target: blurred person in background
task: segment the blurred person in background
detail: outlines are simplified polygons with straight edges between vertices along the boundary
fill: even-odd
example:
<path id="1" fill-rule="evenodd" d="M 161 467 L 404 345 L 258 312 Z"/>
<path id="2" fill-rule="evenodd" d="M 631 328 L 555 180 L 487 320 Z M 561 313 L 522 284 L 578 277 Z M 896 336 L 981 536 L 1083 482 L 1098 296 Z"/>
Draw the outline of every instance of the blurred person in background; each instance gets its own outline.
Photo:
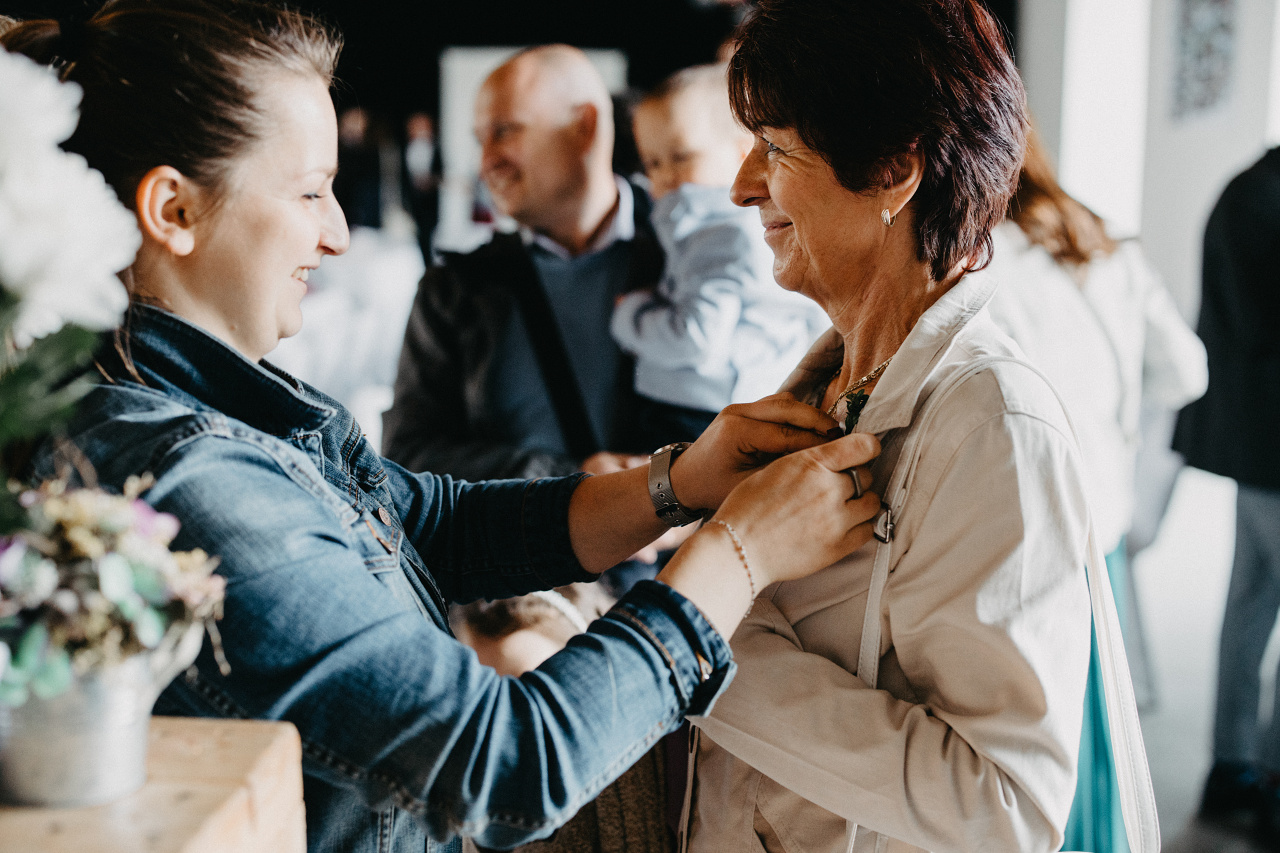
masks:
<path id="1" fill-rule="evenodd" d="M 349 228 L 358 226 L 377 228 L 382 227 L 382 175 L 378 145 L 373 132 L 371 115 L 362 107 L 354 106 L 343 109 L 339 116 L 339 171 L 334 181 L 333 192 L 346 217 Z"/>
<path id="2" fill-rule="evenodd" d="M 576 635 L 586 632 L 590 623 L 607 612 L 615 601 L 600 585 L 579 583 L 511 599 L 475 602 L 450 608 L 450 622 L 460 640 L 475 650 L 480 661 L 503 675 L 518 676 L 537 667 Z M 667 790 L 664 739 L 560 828 L 553 837 L 516 848 L 522 853 L 669 853 L 672 849 L 672 836 L 665 817 Z M 477 849 L 467 841 L 463 853 Z"/>
<path id="3" fill-rule="evenodd" d="M 695 439 L 725 405 L 759 399 L 774 392 L 830 321 L 812 299 L 780 288 L 772 277 L 773 259 L 757 212 L 734 204 L 728 191 L 754 140 L 731 115 L 724 65 L 705 65 L 678 71 L 640 101 L 632 118 L 636 141 L 654 198 L 653 225 L 666 257 L 666 269 L 656 289 L 633 292 L 620 298 L 613 314 L 612 333 L 620 348 L 636 357 L 635 388 L 641 399 L 637 424 L 650 445 Z"/>
<path id="4" fill-rule="evenodd" d="M 492 72 L 481 87 L 475 106 L 475 131 L 481 146 L 481 175 L 498 210 L 519 223 L 519 233 L 501 234 L 468 255 L 449 253 L 423 277 L 409 317 L 390 410 L 384 416 L 384 449 L 388 456 L 413 471 L 429 470 L 469 480 L 610 472 L 644 464 L 653 448 L 641 442 L 636 430 L 633 364 L 610 337 L 609 324 L 616 297 L 635 288 L 655 285 L 662 270 L 662 255 L 649 223 L 650 203 L 645 191 L 612 172 L 613 134 L 612 101 L 602 77 L 582 51 L 566 45 L 547 45 L 523 51 Z M 622 590 L 638 576 L 653 576 L 657 552 L 649 548 L 638 562 L 609 576 Z"/>
<path id="5" fill-rule="evenodd" d="M 433 237 L 439 216 L 439 192 L 442 173 L 442 162 L 433 118 L 425 112 L 414 112 L 407 117 L 405 124 L 405 144 L 403 152 L 403 192 L 408 210 L 416 225 L 417 237 L 425 263 L 431 264 L 433 259 Z"/>
<path id="6" fill-rule="evenodd" d="M 1006 221 L 994 229 L 992 262 L 980 275 L 994 279 L 997 288 L 989 305 L 993 320 L 1017 342 L 1031 362 L 1044 371 L 1062 397 L 1073 422 L 1087 473 L 1085 482 L 1096 534 L 1103 551 L 1122 626 L 1128 632 L 1129 569 L 1124 539 L 1133 515 L 1141 401 L 1174 411 L 1204 393 L 1208 378 L 1204 347 L 1188 326 L 1135 240 L 1118 242 L 1109 237 L 1104 221 L 1060 187 L 1041 144 L 1033 132 L 1015 195 L 1009 203 Z M 1128 850 L 1114 767 L 1111 760 L 1105 703 L 1096 648 L 1092 649 L 1075 798 L 1066 831 L 1065 849 L 1106 853 Z"/>
<path id="7" fill-rule="evenodd" d="M 582 51 L 560 44 L 525 50 L 495 70 L 481 88 L 475 108 L 476 132 L 482 148 L 481 175 L 498 210 L 521 225 L 518 234 L 502 234 L 468 255 L 449 254 L 423 278 L 409 321 L 399 365 L 394 405 L 384 418 L 387 454 L 414 470 L 433 470 L 465 478 L 546 476 L 582 470 L 596 472 L 636 465 L 644 450 L 628 433 L 634 400 L 630 364 L 608 335 L 614 298 L 631 289 L 656 283 L 663 260 L 650 226 L 648 195 L 612 172 L 612 102 L 603 80 Z"/>
<path id="8" fill-rule="evenodd" d="M 1208 819 L 1232 823 L 1255 820 L 1266 842 L 1280 847 L 1280 701 L 1275 702 L 1269 722 L 1259 721 L 1260 667 L 1280 609 L 1280 278 L 1280 148 L 1274 148 L 1228 184 L 1211 213 L 1205 230 L 1202 271 L 1202 299 L 1197 330 L 1208 351 L 1209 381 L 1206 395 L 1180 412 L 1173 447 L 1184 455 L 1189 465 L 1233 479 L 1237 485 L 1235 553 L 1221 633 L 1213 745 L 1213 764 L 1203 794 L 1201 814 Z"/>

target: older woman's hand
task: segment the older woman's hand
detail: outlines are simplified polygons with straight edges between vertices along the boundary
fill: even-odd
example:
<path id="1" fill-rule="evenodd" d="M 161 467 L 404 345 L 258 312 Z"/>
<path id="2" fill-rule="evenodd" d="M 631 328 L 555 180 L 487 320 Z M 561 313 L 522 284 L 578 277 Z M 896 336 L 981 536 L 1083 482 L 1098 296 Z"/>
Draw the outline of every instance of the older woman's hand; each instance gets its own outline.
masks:
<path id="1" fill-rule="evenodd" d="M 787 455 L 747 477 L 733 489 L 714 517 L 687 541 L 657 577 L 693 601 L 723 636 L 731 637 L 755 594 L 771 583 L 808 576 L 868 543 L 881 501 L 873 492 L 856 498 L 850 473 L 879 455 L 879 441 L 871 434 L 853 434 Z"/>
<path id="2" fill-rule="evenodd" d="M 875 493 L 862 493 L 870 478 L 867 472 L 857 470 L 878 456 L 881 444 L 873 434 L 855 433 L 786 457 L 745 478 L 728 496 L 704 532 L 713 533 L 726 522 L 736 534 L 750 564 L 758 589 L 773 582 L 802 578 L 848 555 L 869 541 L 881 500 Z M 851 476 L 862 477 L 856 498 Z"/>
<path id="3" fill-rule="evenodd" d="M 842 434 L 836 421 L 815 408 L 797 401 L 785 391 L 752 403 L 727 406 L 696 441 L 675 460 L 670 473 L 672 489 L 682 504 L 691 509 L 715 511 L 734 488 L 754 471 L 779 457 L 823 444 Z"/>

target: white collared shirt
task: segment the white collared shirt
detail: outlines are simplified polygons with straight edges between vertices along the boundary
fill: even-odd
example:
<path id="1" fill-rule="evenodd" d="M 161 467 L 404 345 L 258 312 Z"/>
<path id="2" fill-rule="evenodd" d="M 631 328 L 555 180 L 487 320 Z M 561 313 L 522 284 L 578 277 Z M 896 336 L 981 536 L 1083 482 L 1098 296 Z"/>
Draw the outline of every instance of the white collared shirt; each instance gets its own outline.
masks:
<path id="1" fill-rule="evenodd" d="M 612 213 L 612 218 L 582 254 L 587 255 L 599 252 L 620 241 L 629 241 L 635 238 L 635 202 L 632 186 L 623 178 L 615 174 L 613 178 L 617 187 L 618 197 L 617 203 Z M 563 260 L 571 259 L 573 255 L 569 250 L 548 236 L 537 232 L 522 225 L 518 230 L 525 245 L 536 245 Z"/>
<path id="2" fill-rule="evenodd" d="M 1090 638 L 1090 611 L 1084 567 L 1089 525 L 1079 455 L 1067 419 L 1051 387 L 1022 364 L 1003 363 L 974 375 L 946 399 L 926 435 L 909 495 L 893 512 L 897 523 L 881 610 L 882 640 L 878 689 L 869 688 L 855 675 L 876 541 L 809 578 L 767 587 L 731 640 L 739 671 L 708 717 L 692 720 L 701 730 L 691 828 L 693 853 L 762 849 L 832 853 L 874 850 L 876 832 L 889 836 L 888 850 L 1057 850 L 1073 798 Z M 923 401 L 948 375 L 981 356 L 1020 356 L 1017 346 L 995 327 L 984 309 L 993 288 L 989 281 L 967 276 L 926 311 L 893 358 L 861 415 L 858 430 L 881 435 L 885 450 L 872 467 L 874 489 L 882 494 Z M 840 366 L 844 343 L 833 329 L 819 341 L 787 383 L 800 399 L 813 399 Z"/>

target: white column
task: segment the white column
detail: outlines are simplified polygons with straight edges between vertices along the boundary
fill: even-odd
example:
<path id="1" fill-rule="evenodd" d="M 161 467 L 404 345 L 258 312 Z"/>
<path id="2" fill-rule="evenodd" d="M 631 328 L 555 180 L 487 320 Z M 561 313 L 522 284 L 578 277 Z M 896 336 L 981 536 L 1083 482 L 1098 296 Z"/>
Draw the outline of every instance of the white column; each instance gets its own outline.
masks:
<path id="1" fill-rule="evenodd" d="M 1142 221 L 1142 191 L 1148 83 L 1150 0 L 1024 0 L 1019 10 L 1019 63 L 1028 91 L 1029 106 L 1065 189 L 1107 220 L 1118 235 L 1136 235 Z"/>

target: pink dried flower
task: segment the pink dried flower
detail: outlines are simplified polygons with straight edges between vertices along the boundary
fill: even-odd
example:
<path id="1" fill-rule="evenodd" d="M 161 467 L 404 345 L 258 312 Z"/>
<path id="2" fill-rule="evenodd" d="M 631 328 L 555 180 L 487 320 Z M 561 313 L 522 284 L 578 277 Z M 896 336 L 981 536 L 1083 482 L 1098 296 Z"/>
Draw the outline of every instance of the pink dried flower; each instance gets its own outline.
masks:
<path id="1" fill-rule="evenodd" d="M 175 516 L 157 511 L 144 501 L 140 499 L 133 499 L 132 504 L 134 518 L 132 528 L 140 536 L 168 545 L 176 536 L 180 528 L 180 524 Z"/>

